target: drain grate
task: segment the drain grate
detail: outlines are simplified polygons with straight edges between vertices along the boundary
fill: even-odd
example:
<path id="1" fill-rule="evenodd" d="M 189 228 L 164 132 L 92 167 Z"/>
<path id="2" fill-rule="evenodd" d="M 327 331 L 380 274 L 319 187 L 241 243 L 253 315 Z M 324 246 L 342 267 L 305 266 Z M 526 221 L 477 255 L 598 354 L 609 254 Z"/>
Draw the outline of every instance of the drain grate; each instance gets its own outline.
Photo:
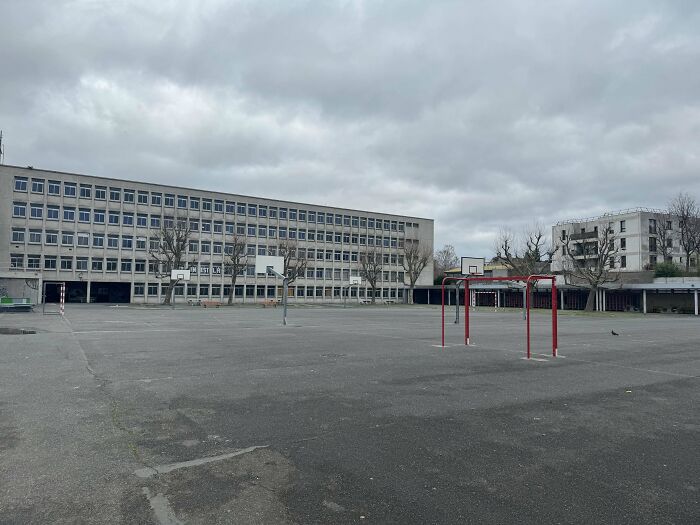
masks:
<path id="1" fill-rule="evenodd" d="M 0 327 L 0 334 L 9 335 L 20 335 L 35 334 L 36 330 L 23 328 L 18 328 Z"/>

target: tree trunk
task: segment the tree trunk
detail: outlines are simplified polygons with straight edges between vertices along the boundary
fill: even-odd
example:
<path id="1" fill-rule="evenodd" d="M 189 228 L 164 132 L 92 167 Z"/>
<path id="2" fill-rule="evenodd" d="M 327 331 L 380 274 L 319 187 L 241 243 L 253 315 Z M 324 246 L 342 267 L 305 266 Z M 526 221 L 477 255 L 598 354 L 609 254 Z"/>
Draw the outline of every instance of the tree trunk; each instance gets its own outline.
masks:
<path id="1" fill-rule="evenodd" d="M 233 303 L 234 296 L 235 292 L 235 285 L 236 281 L 235 277 L 232 277 L 230 291 L 228 297 L 228 305 L 232 305 Z"/>
<path id="2" fill-rule="evenodd" d="M 409 290 L 409 304 L 412 305 L 414 304 L 414 289 L 415 285 L 411 284 Z"/>
<path id="3" fill-rule="evenodd" d="M 165 295 L 163 304 L 166 305 L 170 305 L 174 287 L 175 281 L 170 281 L 167 287 Z"/>
<path id="4" fill-rule="evenodd" d="M 376 292 L 375 288 L 372 288 L 371 303 L 371 304 L 375 304 L 376 302 Z"/>
<path id="5" fill-rule="evenodd" d="M 586 304 L 585 309 L 585 311 L 590 311 L 588 312 L 594 311 L 596 299 L 597 292 L 598 288 L 594 286 L 589 290 L 589 293 Z"/>

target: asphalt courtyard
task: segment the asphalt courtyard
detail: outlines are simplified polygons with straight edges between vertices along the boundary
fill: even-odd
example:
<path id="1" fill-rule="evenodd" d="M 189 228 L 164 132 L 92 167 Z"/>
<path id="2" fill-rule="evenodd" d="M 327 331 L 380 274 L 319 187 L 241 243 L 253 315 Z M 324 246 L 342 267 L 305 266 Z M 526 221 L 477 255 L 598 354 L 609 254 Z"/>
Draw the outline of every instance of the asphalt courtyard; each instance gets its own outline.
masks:
<path id="1" fill-rule="evenodd" d="M 0 335 L 0 523 L 262 523 L 700 523 L 700 319 L 692 316 L 591 315 L 561 314 L 559 358 L 550 358 L 550 317 L 544 312 L 533 315 L 533 360 L 524 360 L 524 324 L 518 311 L 472 313 L 472 347 L 460 345 L 463 326 L 447 323 L 447 348 L 439 348 L 439 309 L 428 307 L 291 307 L 288 327 L 280 326 L 280 309 L 248 307 L 178 309 L 68 305 L 65 318 L 40 314 L 0 314 L 0 327 L 34 329 L 35 335 Z"/>

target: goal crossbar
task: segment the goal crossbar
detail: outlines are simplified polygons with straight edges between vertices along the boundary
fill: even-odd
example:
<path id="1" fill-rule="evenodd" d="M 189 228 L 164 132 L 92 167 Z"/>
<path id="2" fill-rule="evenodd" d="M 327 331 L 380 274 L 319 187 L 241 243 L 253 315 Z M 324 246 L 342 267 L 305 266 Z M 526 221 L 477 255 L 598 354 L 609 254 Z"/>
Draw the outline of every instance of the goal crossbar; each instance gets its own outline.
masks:
<path id="1" fill-rule="evenodd" d="M 526 293 L 525 297 L 526 319 L 526 338 L 527 358 L 531 359 L 531 337 L 530 312 L 531 308 L 530 291 L 533 283 L 542 280 L 547 280 L 551 281 L 552 327 L 552 356 L 556 358 L 558 347 L 557 293 L 556 286 L 556 277 L 552 275 L 530 275 L 528 276 L 488 277 L 481 276 L 465 277 L 448 276 L 443 278 L 442 283 L 441 318 L 441 346 L 445 348 L 445 284 L 449 281 L 464 282 L 464 291 L 465 317 L 464 321 L 465 329 L 465 345 L 470 345 L 469 304 L 470 283 L 476 281 L 484 282 L 513 281 L 525 282 Z"/>

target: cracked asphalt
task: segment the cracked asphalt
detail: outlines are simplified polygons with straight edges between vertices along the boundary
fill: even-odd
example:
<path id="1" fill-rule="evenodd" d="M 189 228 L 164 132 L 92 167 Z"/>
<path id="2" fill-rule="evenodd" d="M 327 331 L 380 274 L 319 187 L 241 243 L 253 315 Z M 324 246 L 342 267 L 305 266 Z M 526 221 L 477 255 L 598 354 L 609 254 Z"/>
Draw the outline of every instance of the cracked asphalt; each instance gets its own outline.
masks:
<path id="1" fill-rule="evenodd" d="M 559 359 L 550 358 L 550 318 L 544 311 L 533 315 L 533 351 L 538 360 L 524 360 L 524 325 L 518 311 L 472 313 L 472 347 L 460 345 L 464 326 L 447 323 L 447 348 L 439 347 L 439 309 L 428 307 L 291 307 L 288 327 L 280 326 L 280 310 L 245 307 L 210 309 L 67 305 L 65 318 L 28 314 L 0 314 L 0 327 L 34 329 L 36 334 L 0 336 L 0 523 L 237 523 L 252 524 L 369 523 L 700 523 L 700 320 L 694 316 L 561 313 Z"/>

